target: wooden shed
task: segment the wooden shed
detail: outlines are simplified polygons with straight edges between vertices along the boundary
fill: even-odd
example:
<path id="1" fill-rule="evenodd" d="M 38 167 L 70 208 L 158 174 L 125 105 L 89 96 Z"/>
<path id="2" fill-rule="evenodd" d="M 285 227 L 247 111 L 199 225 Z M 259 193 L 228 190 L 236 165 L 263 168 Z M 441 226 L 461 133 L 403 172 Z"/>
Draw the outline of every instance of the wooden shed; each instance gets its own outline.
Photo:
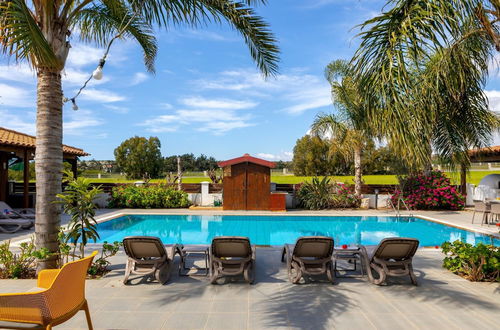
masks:
<path id="1" fill-rule="evenodd" d="M 270 181 L 271 177 L 270 169 L 275 167 L 276 163 L 253 157 L 248 154 L 244 154 L 243 156 L 218 163 L 223 170 L 223 210 L 269 210 L 270 206 L 270 192 L 271 188 Z"/>

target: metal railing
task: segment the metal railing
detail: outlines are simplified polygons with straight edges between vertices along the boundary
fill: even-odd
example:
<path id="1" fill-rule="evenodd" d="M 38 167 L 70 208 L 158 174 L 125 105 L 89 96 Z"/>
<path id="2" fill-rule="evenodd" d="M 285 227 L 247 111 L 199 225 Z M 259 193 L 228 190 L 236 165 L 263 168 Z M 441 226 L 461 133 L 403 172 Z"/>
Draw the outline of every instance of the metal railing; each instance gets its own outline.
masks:
<path id="1" fill-rule="evenodd" d="M 409 216 L 412 216 L 411 210 L 406 203 L 400 196 L 397 200 L 397 202 L 395 206 L 394 203 L 391 198 L 389 198 L 387 199 L 388 207 L 393 210 L 396 214 L 396 217 L 400 217 L 402 215 L 400 205 L 402 204 L 406 210 L 407 211 L 409 212 Z"/>

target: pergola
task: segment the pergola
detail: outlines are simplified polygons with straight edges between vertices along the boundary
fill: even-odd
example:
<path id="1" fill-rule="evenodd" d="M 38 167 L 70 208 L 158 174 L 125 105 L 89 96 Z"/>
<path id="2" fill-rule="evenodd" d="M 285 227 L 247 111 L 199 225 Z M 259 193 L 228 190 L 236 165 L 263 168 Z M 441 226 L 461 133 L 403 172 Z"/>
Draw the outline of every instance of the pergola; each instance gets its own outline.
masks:
<path id="1" fill-rule="evenodd" d="M 0 127 L 0 201 L 6 201 L 8 196 L 8 170 L 10 160 L 15 158 L 23 160 L 23 207 L 29 207 L 29 161 L 34 158 L 36 141 L 36 137 L 12 130 Z M 77 160 L 79 156 L 86 156 L 90 155 L 82 149 L 69 146 L 63 144 L 63 159 L 71 164 L 73 172 L 76 178 L 77 166 Z"/>

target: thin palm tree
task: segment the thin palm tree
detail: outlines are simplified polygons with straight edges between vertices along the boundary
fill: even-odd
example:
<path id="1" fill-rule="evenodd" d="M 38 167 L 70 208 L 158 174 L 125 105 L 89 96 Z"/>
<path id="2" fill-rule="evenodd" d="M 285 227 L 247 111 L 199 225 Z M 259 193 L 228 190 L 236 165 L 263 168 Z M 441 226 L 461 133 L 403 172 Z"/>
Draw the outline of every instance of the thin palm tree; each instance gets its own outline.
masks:
<path id="1" fill-rule="evenodd" d="M 38 248 L 46 248 L 52 253 L 58 250 L 57 236 L 60 224 L 60 209 L 54 201 L 61 188 L 62 150 L 62 126 L 63 94 L 61 86 L 61 73 L 65 67 L 67 57 L 71 47 L 69 37 L 73 33 L 82 41 L 104 46 L 116 37 L 135 40 L 142 48 L 145 65 L 148 71 L 154 73 L 154 63 L 157 51 L 154 29 L 182 25 L 197 27 L 203 26 L 207 23 L 227 21 L 243 38 L 249 49 L 251 56 L 264 75 L 276 74 L 279 51 L 274 37 L 265 21 L 257 15 L 252 7 L 267 2 L 262 0 L 77 0 L 44 1 L 40 0 L 0 0 L 0 47 L 5 55 L 18 61 L 27 61 L 37 73 L 37 82 L 36 152 L 35 156 L 37 197 L 36 202 L 36 243 Z M 56 267 L 55 256 L 39 264 L 39 269 Z"/>
<path id="2" fill-rule="evenodd" d="M 498 126 L 498 117 L 488 109 L 488 101 L 483 91 L 488 73 L 488 65 L 496 51 L 500 51 L 500 41 L 498 25 L 500 14 L 500 3 L 496 0 L 431 0 L 427 1 L 395 0 L 386 2 L 385 12 L 361 25 L 361 43 L 352 61 L 360 89 L 367 95 L 366 99 L 377 105 L 369 107 L 373 112 L 370 116 L 393 146 L 415 167 L 428 167 L 433 152 L 450 165 L 468 163 L 467 149 L 471 147 L 481 147 L 491 142 L 492 135 Z"/>
<path id="3" fill-rule="evenodd" d="M 373 141 L 373 129 L 368 119 L 363 96 L 359 91 L 357 87 L 356 82 L 352 77 L 352 69 L 347 61 L 341 60 L 335 60 L 328 65 L 325 70 L 325 76 L 331 86 L 332 100 L 337 110 L 337 114 L 318 114 L 311 128 L 312 132 L 331 139 L 331 153 L 342 153 L 346 159 L 353 159 L 354 163 L 355 175 L 354 179 L 355 187 L 355 194 L 361 196 L 362 174 L 362 155 L 363 151 L 369 142 Z"/>

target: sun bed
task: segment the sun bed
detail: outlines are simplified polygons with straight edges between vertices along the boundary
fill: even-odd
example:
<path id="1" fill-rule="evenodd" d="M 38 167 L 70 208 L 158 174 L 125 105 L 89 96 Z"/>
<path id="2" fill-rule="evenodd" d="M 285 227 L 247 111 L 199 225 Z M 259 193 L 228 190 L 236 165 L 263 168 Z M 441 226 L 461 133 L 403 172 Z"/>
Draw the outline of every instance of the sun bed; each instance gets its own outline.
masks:
<path id="1" fill-rule="evenodd" d="M 88 269 L 97 253 L 97 250 L 89 256 L 85 258 L 65 264 L 61 269 L 42 270 L 38 275 L 37 287 L 35 291 L 23 293 L 8 293 L 0 294 L 0 329 L 51 329 L 55 326 L 65 322 L 71 318 L 81 310 L 85 311 L 88 329 L 92 329 L 92 325 L 90 313 L 85 295 L 85 282 Z M 73 324 L 72 328 L 77 327 Z"/>
<path id="2" fill-rule="evenodd" d="M 332 256 L 334 249 L 334 241 L 332 237 L 318 236 L 305 236 L 297 239 L 295 245 L 285 244 L 282 254 L 282 263 L 286 258 L 288 274 L 290 282 L 297 284 L 304 275 L 321 275 L 326 274 L 329 281 L 334 283 L 333 264 Z"/>
<path id="3" fill-rule="evenodd" d="M 29 229 L 33 227 L 34 223 L 34 221 L 30 219 L 17 219 L 7 218 L 2 215 L 0 215 L 0 232 L 5 233 L 14 233 L 23 229 Z"/>
<path id="4" fill-rule="evenodd" d="M 176 244 L 165 246 L 158 237 L 144 236 L 130 236 L 123 239 L 123 243 L 124 249 L 128 257 L 126 265 L 125 276 L 123 283 L 127 285 L 130 274 L 140 275 L 144 277 L 153 277 L 162 284 L 166 283 L 169 279 L 174 256 L 177 253 L 182 257 L 180 246 Z"/>
<path id="5" fill-rule="evenodd" d="M 28 209 L 21 209 L 17 211 L 10 207 L 6 202 L 2 201 L 0 201 L 0 215 L 3 215 L 7 217 L 17 219 L 15 218 L 35 219 L 35 215 L 32 210 Z"/>
<path id="6" fill-rule="evenodd" d="M 370 281 L 378 286 L 385 283 L 387 276 L 410 276 L 412 284 L 417 285 L 416 277 L 413 271 L 412 261 L 419 245 L 419 240 L 412 238 L 403 238 L 396 237 L 392 238 L 385 238 L 374 248 L 370 247 L 360 246 L 368 275 Z M 373 275 L 374 270 L 377 274 L 377 279 Z"/>
<path id="7" fill-rule="evenodd" d="M 234 276 L 243 274 L 245 280 L 251 284 L 254 282 L 255 258 L 255 246 L 251 246 L 249 239 L 246 237 L 228 236 L 220 236 L 213 239 L 210 248 L 209 255 L 210 277 L 210 282 L 213 284 L 217 283 L 218 279 L 225 276 Z"/>

